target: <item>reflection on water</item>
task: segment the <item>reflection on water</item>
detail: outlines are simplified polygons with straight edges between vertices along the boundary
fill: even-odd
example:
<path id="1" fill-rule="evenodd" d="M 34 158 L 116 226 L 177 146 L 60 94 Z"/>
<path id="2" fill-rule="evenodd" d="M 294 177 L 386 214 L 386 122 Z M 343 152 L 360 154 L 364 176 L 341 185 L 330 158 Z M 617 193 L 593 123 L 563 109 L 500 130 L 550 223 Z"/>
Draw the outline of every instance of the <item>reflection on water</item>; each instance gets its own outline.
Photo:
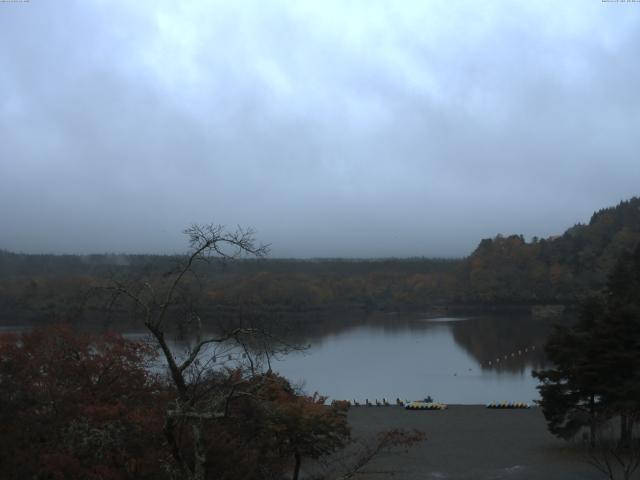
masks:
<path id="1" fill-rule="evenodd" d="M 274 365 L 274 369 L 294 381 L 304 382 L 307 391 L 317 391 L 335 398 L 355 399 L 361 401 L 385 398 L 395 400 L 396 397 L 412 399 L 423 398 L 430 395 L 442 403 L 473 404 L 504 400 L 530 402 L 538 397 L 535 380 L 531 376 L 531 371 L 544 365 L 543 345 L 550 328 L 549 322 L 529 318 L 505 317 L 451 318 L 426 320 L 409 315 L 378 316 L 366 322 L 354 322 L 347 327 L 343 321 L 337 332 L 325 326 L 324 335 L 307 338 L 311 346 L 306 352 L 292 353 Z"/>
<path id="2" fill-rule="evenodd" d="M 455 404 L 475 404 L 496 401 L 531 401 L 537 398 L 536 380 L 531 377 L 531 371 L 544 365 L 543 345 L 551 327 L 551 321 L 513 316 L 452 317 L 430 318 L 413 314 L 382 314 L 362 315 L 344 313 L 340 314 L 306 314 L 278 321 L 280 335 L 292 344 L 309 345 L 306 350 L 271 359 L 272 368 L 297 384 L 304 384 L 304 389 L 310 393 L 317 391 L 334 399 L 354 399 L 362 402 L 366 399 L 421 399 L 429 395 L 438 401 Z M 209 345 L 201 361 L 212 366 L 231 365 L 246 358 L 246 353 L 229 345 Z M 183 351 L 195 343 L 195 338 L 182 335 L 174 338 L 174 346 Z M 128 327 L 117 328 L 128 337 L 137 340 L 147 337 L 141 329 Z"/>

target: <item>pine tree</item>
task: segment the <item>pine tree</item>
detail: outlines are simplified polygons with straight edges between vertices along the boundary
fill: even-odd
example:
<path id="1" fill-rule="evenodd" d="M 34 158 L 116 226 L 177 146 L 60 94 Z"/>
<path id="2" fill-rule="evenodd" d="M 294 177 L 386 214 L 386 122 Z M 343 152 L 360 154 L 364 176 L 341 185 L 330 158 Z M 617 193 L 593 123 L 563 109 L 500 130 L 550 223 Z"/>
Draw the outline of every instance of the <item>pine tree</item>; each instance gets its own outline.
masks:
<path id="1" fill-rule="evenodd" d="M 596 325 L 595 336 L 600 346 L 598 361 L 603 369 L 601 382 L 602 395 L 610 411 L 620 416 L 620 444 L 627 445 L 631 440 L 631 431 L 634 422 L 640 412 L 640 246 L 631 254 L 626 254 L 620 257 L 609 279 L 606 316 Z"/>
<path id="2" fill-rule="evenodd" d="M 571 328 L 558 327 L 549 338 L 545 347 L 545 352 L 555 368 L 532 373 L 543 383 L 538 387 L 542 398 L 539 403 L 547 420 L 549 429 L 554 434 L 565 439 L 570 439 L 584 427 L 589 427 L 591 443 L 595 440 L 595 432 L 602 407 L 599 393 L 601 372 L 598 364 L 593 362 L 596 347 L 593 335 L 595 322 L 604 312 L 603 302 L 597 298 L 591 298 L 583 305 L 579 322 Z"/>
<path id="3" fill-rule="evenodd" d="M 628 253 L 620 257 L 608 281 L 607 290 L 602 298 L 592 298 L 583 304 L 578 323 L 570 328 L 558 328 L 549 338 L 545 350 L 555 368 L 533 373 L 543 383 L 538 387 L 542 398 L 540 404 L 551 432 L 563 438 L 571 438 L 583 428 L 589 426 L 592 444 L 598 423 L 616 417 L 620 417 L 620 444 L 625 445 L 631 441 L 632 426 L 640 414 L 640 244 L 633 253 Z"/>

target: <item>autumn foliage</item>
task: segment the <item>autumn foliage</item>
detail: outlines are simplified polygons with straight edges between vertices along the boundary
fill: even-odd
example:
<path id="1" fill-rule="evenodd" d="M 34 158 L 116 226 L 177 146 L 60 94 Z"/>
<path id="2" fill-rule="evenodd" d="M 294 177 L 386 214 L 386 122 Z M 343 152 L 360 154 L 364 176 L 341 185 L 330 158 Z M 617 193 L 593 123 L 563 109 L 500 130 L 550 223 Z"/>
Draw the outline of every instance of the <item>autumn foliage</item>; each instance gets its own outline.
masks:
<path id="1" fill-rule="evenodd" d="M 175 399 L 169 382 L 152 374 L 147 362 L 154 357 L 154 351 L 145 344 L 129 341 L 116 334 L 81 334 L 64 324 L 35 330 L 21 335 L 3 335 L 0 342 L 0 458 L 2 478 L 18 480 L 28 478 L 101 480 L 156 479 L 169 478 L 178 471 L 165 434 L 166 415 Z M 224 416 L 206 421 L 204 431 L 208 455 L 206 478 L 231 479 L 279 478 L 297 473 L 304 458 L 318 459 L 342 447 L 350 436 L 346 417 L 347 403 L 339 402 L 329 406 L 325 405 L 325 398 L 316 394 L 309 396 L 295 390 L 287 380 L 270 372 L 246 377 L 240 369 L 214 373 L 197 387 L 230 393 Z M 176 443 L 183 455 L 192 447 L 188 428 L 178 429 Z"/>
<path id="2" fill-rule="evenodd" d="M 141 344 L 127 341 L 118 335 L 75 334 L 69 326 L 55 326 L 36 330 L 19 336 L 4 336 L 0 345 L 0 461 L 3 477 L 9 479 L 42 478 L 62 479 L 73 478 L 114 480 L 156 478 L 162 460 L 161 436 L 165 395 L 160 385 L 144 368 L 145 361 L 153 352 Z"/>

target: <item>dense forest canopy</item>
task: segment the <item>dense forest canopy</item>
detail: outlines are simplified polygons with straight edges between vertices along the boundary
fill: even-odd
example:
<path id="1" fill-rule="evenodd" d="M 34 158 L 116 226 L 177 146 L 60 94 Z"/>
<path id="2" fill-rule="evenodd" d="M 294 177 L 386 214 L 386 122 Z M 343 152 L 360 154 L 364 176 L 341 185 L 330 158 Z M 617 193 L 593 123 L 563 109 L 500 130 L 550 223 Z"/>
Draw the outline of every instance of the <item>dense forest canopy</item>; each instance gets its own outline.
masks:
<path id="1" fill-rule="evenodd" d="M 399 309 L 422 309 L 440 305 L 451 305 L 575 303 L 588 294 L 603 288 L 609 273 L 621 253 L 633 249 L 640 239 L 640 198 L 634 198 L 595 212 L 587 225 L 578 224 L 566 230 L 563 235 L 542 239 L 534 237 L 528 242 L 521 234 L 483 239 L 468 257 L 461 259 L 418 258 L 356 259 L 244 259 L 231 262 L 217 261 L 199 266 L 208 280 L 201 286 L 201 301 L 230 307 L 247 305 L 274 310 L 297 311 L 332 308 Z M 179 256 L 107 254 L 97 255 L 31 255 L 0 251 L 0 304 L 5 312 L 19 316 L 43 318 L 55 311 L 59 317 L 75 303 L 70 298 L 80 301 L 80 293 L 113 277 L 143 274 L 161 275 L 175 266 Z"/>
<path id="2" fill-rule="evenodd" d="M 636 197 L 617 205 L 594 213 L 588 225 L 578 224 L 568 229 L 563 235 L 546 239 L 534 238 L 529 243 L 521 236 L 515 235 L 482 240 L 479 246 L 464 263 L 464 274 L 462 278 L 468 282 L 466 290 L 469 298 L 481 301 L 523 301 L 574 302 L 590 291 L 601 289 L 605 284 L 608 275 L 622 253 L 633 249 L 640 239 L 640 199 Z"/>

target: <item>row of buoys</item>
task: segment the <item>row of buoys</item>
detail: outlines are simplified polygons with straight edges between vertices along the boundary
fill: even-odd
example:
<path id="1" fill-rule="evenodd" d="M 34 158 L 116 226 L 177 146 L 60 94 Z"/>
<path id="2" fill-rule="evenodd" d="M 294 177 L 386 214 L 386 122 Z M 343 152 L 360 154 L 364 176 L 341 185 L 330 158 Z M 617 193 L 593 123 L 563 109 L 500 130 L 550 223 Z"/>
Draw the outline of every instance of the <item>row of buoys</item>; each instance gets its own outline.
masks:
<path id="1" fill-rule="evenodd" d="M 487 405 L 487 408 L 492 409 L 527 409 L 531 406 L 524 402 L 508 402 L 502 401 L 504 402 L 493 402 Z"/>
<path id="2" fill-rule="evenodd" d="M 414 401 L 406 404 L 404 409 L 411 410 L 445 410 L 448 406 L 444 404 L 437 402 L 432 402 Z"/>
<path id="3" fill-rule="evenodd" d="M 507 354 L 498 357 L 494 360 L 487 361 L 487 366 L 491 366 L 495 364 L 499 364 L 501 361 L 505 361 L 511 358 L 515 358 L 516 356 L 520 356 L 529 352 L 530 351 L 535 351 L 536 348 L 534 344 L 533 346 L 518 350 L 509 354 Z"/>

